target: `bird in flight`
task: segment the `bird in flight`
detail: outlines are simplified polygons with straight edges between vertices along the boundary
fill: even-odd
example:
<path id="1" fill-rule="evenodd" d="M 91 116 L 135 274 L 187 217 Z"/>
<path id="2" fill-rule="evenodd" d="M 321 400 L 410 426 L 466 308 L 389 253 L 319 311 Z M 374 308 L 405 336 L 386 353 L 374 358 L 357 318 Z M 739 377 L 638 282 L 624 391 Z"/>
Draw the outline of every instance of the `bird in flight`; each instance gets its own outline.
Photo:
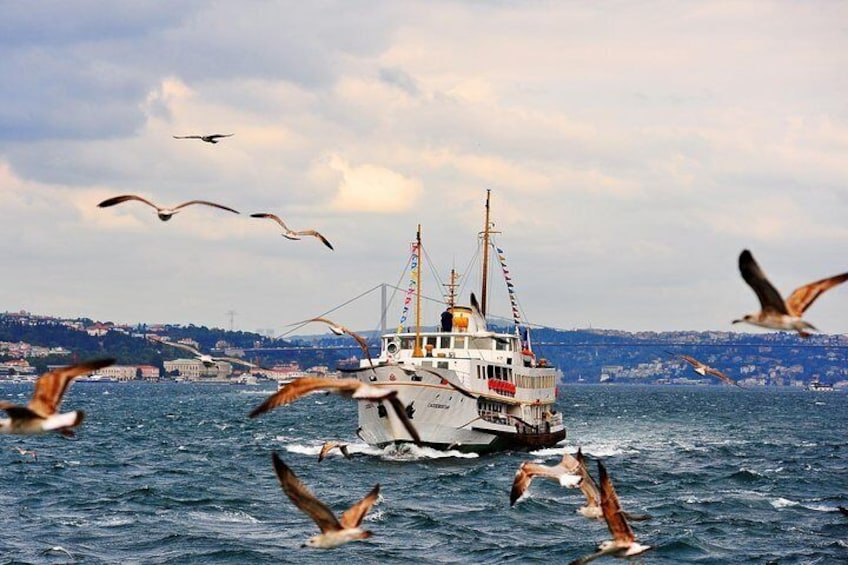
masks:
<path id="1" fill-rule="evenodd" d="M 210 206 L 238 214 L 239 212 L 226 206 L 205 200 L 192 200 L 170 208 L 162 207 L 140 196 L 131 194 L 113 197 L 105 200 L 99 203 L 98 207 L 104 208 L 109 207 L 125 202 L 135 200 L 143 203 L 156 209 L 159 219 L 163 221 L 168 221 L 184 207 L 195 204 L 200 204 Z"/>
<path id="2" fill-rule="evenodd" d="M 275 472 L 282 489 L 294 505 L 315 521 L 322 533 L 308 539 L 304 546 L 319 548 L 334 548 L 351 541 L 371 538 L 372 532 L 364 530 L 360 526 L 365 516 L 379 496 L 379 484 L 375 485 L 372 490 L 359 501 L 347 510 L 338 519 L 327 506 L 308 490 L 289 467 L 285 464 L 277 454 L 273 451 L 272 460 Z"/>
<path id="3" fill-rule="evenodd" d="M 365 400 L 375 402 L 387 401 L 391 406 L 411 438 L 417 445 L 421 446 L 421 438 L 408 416 L 406 408 L 397 396 L 398 391 L 387 387 L 370 385 L 353 378 L 300 377 L 287 384 L 270 396 L 250 413 L 249 417 L 253 418 L 263 413 L 283 405 L 288 404 L 310 393 L 322 390 L 339 394 L 357 400 Z"/>
<path id="4" fill-rule="evenodd" d="M 300 240 L 302 236 L 312 236 L 318 239 L 331 250 L 334 249 L 332 245 L 323 235 L 316 231 L 311 229 L 295 231 L 290 229 L 281 218 L 274 214 L 270 213 L 253 213 L 250 217 L 259 218 L 264 218 L 272 220 L 279 224 L 283 228 L 282 236 L 291 240 Z"/>
<path id="5" fill-rule="evenodd" d="M 314 322 L 321 322 L 327 324 L 331 332 L 339 336 L 346 334 L 354 338 L 357 342 L 373 368 L 373 362 L 367 342 L 364 337 L 350 329 L 329 319 L 322 317 L 318 317 L 308 320 Z"/>
<path id="6" fill-rule="evenodd" d="M 207 367 L 214 365 L 217 361 L 222 361 L 240 365 L 256 369 L 257 365 L 236 357 L 218 356 L 213 356 L 208 354 L 204 354 L 195 348 L 187 344 L 180 343 L 153 337 L 147 338 L 154 343 L 162 344 L 185 350 L 191 353 Z"/>
<path id="7" fill-rule="evenodd" d="M 323 461 L 323 459 L 327 457 L 328 453 L 334 449 L 338 449 L 346 459 L 350 459 L 351 455 L 348 449 L 348 445 L 341 443 L 332 441 L 328 441 L 323 444 L 318 457 L 319 462 Z"/>
<path id="8" fill-rule="evenodd" d="M 38 460 L 37 454 L 36 450 L 28 450 L 17 446 L 12 447 L 23 457 L 29 456 L 32 457 L 33 461 L 37 462 Z"/>
<path id="9" fill-rule="evenodd" d="M 582 448 L 578 448 L 576 459 L 579 464 L 578 472 L 582 478 L 580 488 L 587 500 L 586 505 L 579 508 L 578 512 L 588 518 L 593 519 L 599 519 L 603 517 L 603 513 L 600 504 L 600 492 L 596 483 L 588 471 L 585 457 L 582 453 Z"/>
<path id="10" fill-rule="evenodd" d="M 695 372 L 703 376 L 707 374 L 713 375 L 719 379 L 724 383 L 737 386 L 742 387 L 732 379 L 719 370 L 705 364 L 690 356 L 681 354 L 675 356 L 690 364 Z"/>
<path id="11" fill-rule="evenodd" d="M 582 565 L 605 555 L 612 555 L 618 557 L 634 557 L 652 548 L 638 543 L 633 532 L 626 519 L 606 469 L 602 462 L 598 459 L 598 464 L 600 483 L 600 497 L 603 516 L 614 539 L 600 543 L 597 552 L 584 556 L 571 562 L 570 565 Z"/>
<path id="12" fill-rule="evenodd" d="M 556 482 L 565 487 L 574 488 L 580 485 L 582 479 L 579 474 L 579 463 L 571 454 L 565 453 L 562 459 L 557 465 L 551 466 L 542 465 L 528 461 L 523 462 L 516 471 L 510 495 L 510 506 L 514 505 L 517 501 L 526 491 L 535 477 L 542 477 Z"/>
<path id="13" fill-rule="evenodd" d="M 218 143 L 220 139 L 233 136 L 235 134 L 221 134 L 199 135 L 177 136 L 172 136 L 173 138 L 178 139 L 199 139 L 206 142 L 214 144 Z"/>
<path id="14" fill-rule="evenodd" d="M 761 312 L 749 314 L 731 323 L 746 322 L 750 324 L 772 329 L 797 331 L 802 338 L 811 335 L 806 330 L 818 331 L 813 325 L 802 319 L 803 314 L 822 293 L 848 279 L 848 272 L 811 283 L 795 289 L 785 302 L 777 290 L 769 281 L 764 273 L 754 259 L 748 249 L 742 251 L 739 257 L 739 269 L 744 280 L 753 289 L 759 300 L 761 307 Z"/>
<path id="15" fill-rule="evenodd" d="M 58 413 L 62 398 L 74 378 L 113 364 L 116 359 L 104 358 L 84 362 L 68 366 L 45 373 L 36 380 L 33 396 L 26 407 L 6 401 L 0 401 L 0 408 L 6 412 L 9 418 L 0 420 L 0 433 L 31 435 L 56 430 L 66 436 L 74 436 L 72 429 L 82 423 L 85 415 L 82 410 L 64 413 Z"/>

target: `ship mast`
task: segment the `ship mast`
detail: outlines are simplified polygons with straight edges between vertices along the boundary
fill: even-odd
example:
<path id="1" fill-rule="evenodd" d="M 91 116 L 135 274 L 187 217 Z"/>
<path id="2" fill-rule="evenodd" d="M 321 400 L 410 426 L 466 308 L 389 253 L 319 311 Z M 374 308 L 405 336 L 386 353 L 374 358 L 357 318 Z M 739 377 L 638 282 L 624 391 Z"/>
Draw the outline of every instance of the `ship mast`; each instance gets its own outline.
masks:
<path id="1" fill-rule="evenodd" d="M 482 271 L 481 308 L 481 312 L 485 317 L 487 304 L 488 266 L 489 243 L 490 225 L 490 189 L 487 189 L 485 208 L 485 220 L 484 229 L 482 233 L 483 237 L 483 254 Z"/>
<path id="2" fill-rule="evenodd" d="M 447 301 L 447 305 L 448 309 L 452 309 L 456 303 L 456 295 L 457 281 L 458 275 L 453 267 L 450 273 L 450 283 L 443 283 L 443 286 L 446 286 L 448 291 Z"/>
<path id="3" fill-rule="evenodd" d="M 423 352 L 421 346 L 421 225 L 419 224 L 417 229 L 416 240 L 417 269 L 416 270 L 416 328 L 414 348 L 413 353 L 413 357 L 423 357 Z"/>

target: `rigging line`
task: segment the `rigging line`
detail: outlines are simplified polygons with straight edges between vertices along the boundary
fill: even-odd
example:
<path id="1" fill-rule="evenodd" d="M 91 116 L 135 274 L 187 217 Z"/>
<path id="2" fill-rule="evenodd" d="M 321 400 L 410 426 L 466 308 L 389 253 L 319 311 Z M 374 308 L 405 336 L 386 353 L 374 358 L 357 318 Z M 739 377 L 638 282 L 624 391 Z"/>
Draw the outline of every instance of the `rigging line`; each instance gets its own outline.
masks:
<path id="1" fill-rule="evenodd" d="M 353 298 L 315 317 L 324 317 L 341 308 L 353 302 L 378 289 L 381 285 L 379 284 Z M 273 339 L 277 340 L 281 339 L 290 334 L 298 330 L 311 322 L 311 320 L 307 320 L 307 321 L 295 323 L 293 328 L 287 332 Z"/>
<path id="2" fill-rule="evenodd" d="M 464 291 L 466 284 L 470 283 L 471 276 L 469 276 L 476 264 L 479 260 L 481 255 L 480 249 L 481 245 L 481 241 L 478 238 L 477 251 L 473 255 L 464 273 L 465 276 L 462 277 L 463 281 L 460 287 L 457 292 L 457 295 L 460 296 Z"/>
<path id="3" fill-rule="evenodd" d="M 436 281 L 438 288 L 443 288 L 446 286 L 443 282 L 439 276 L 438 272 L 434 266 L 432 261 L 429 255 L 422 244 L 422 249 L 424 253 L 424 257 L 430 270 L 433 277 Z M 442 295 L 444 303 L 448 303 L 443 291 Z"/>
<path id="4" fill-rule="evenodd" d="M 517 292 L 513 292 L 512 295 L 514 297 L 515 303 L 518 308 L 521 319 L 522 322 L 526 322 L 527 318 L 524 311 Z M 500 260 L 501 253 L 497 253 L 498 247 L 499 249 L 497 242 L 492 238 L 492 243 L 495 249 L 494 249 L 498 256 Z M 502 272 L 505 267 L 505 261 L 500 262 L 502 270 Z M 504 277 L 504 281 L 507 288 L 507 291 L 509 295 L 509 288 L 506 284 L 505 275 Z M 525 323 L 521 323 L 517 325 L 525 325 Z"/>
<path id="5" fill-rule="evenodd" d="M 410 253 L 406 264 L 400 276 L 396 285 L 391 285 L 386 283 L 382 283 L 378 286 L 385 284 L 393 289 L 393 292 L 390 299 L 386 303 L 385 308 L 381 313 L 380 320 L 383 320 L 386 316 L 391 304 L 393 303 L 398 291 L 405 290 L 398 286 L 405 277 L 408 269 L 412 263 L 413 255 Z M 374 328 L 374 333 L 380 335 L 379 328 Z"/>
<path id="6" fill-rule="evenodd" d="M 441 304 L 445 304 L 444 299 L 440 299 L 426 296 L 427 295 L 422 295 L 422 300 L 424 300 L 432 302 Z M 389 287 L 399 291 L 405 291 L 406 289 L 386 283 L 384 284 Z"/>

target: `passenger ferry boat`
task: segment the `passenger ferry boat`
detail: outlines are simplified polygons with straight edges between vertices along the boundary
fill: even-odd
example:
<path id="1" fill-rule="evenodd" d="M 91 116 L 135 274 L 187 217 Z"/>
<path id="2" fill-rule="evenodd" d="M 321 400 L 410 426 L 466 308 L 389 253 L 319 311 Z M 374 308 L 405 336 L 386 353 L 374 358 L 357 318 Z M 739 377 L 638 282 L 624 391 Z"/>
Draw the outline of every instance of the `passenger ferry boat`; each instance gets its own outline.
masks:
<path id="1" fill-rule="evenodd" d="M 515 325 L 513 331 L 495 332 L 488 329 L 485 317 L 488 261 L 490 243 L 489 194 L 487 190 L 485 223 L 483 233 L 483 280 L 480 303 L 472 292 L 469 305 L 456 305 L 454 295 L 455 281 L 453 272 L 447 304 L 438 331 L 421 331 L 420 316 L 421 291 L 419 262 L 421 250 L 420 225 L 413 249 L 412 261 L 414 276 L 404 309 L 404 320 L 414 293 L 416 300 L 416 323 L 413 329 L 404 329 L 402 322 L 396 332 L 382 335 L 380 355 L 372 360 L 362 359 L 359 368 L 341 371 L 368 384 L 395 388 L 424 445 L 438 449 L 455 449 L 472 452 L 487 452 L 508 449 L 535 449 L 552 446 L 566 437 L 562 414 L 554 409 L 557 392 L 558 371 L 543 360 L 536 361 L 530 341 L 528 328 L 522 328 L 508 273 L 504 264 L 504 272 L 511 295 Z M 380 447 L 412 441 L 395 414 L 379 403 L 360 401 L 358 411 L 358 436 L 369 445 Z"/>

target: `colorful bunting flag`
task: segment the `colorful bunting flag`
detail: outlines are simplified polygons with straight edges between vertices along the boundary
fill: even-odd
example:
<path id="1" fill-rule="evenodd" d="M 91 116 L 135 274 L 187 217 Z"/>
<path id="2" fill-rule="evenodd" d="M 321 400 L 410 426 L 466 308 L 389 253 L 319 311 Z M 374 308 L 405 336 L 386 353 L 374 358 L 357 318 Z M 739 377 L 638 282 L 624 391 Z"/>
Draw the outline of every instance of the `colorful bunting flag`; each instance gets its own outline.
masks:
<path id="1" fill-rule="evenodd" d="M 495 247 L 502 269 L 512 307 L 512 312 L 515 325 L 520 326 L 520 315 L 514 288 L 508 267 L 507 268 L 505 254 L 504 250 L 498 247 Z"/>
<path id="2" fill-rule="evenodd" d="M 415 291 L 417 284 L 418 254 L 418 243 L 412 243 L 412 256 L 410 264 L 410 281 L 404 302 L 401 318 L 398 327 L 397 332 L 402 333 L 404 324 L 407 320 L 413 295 Z"/>

